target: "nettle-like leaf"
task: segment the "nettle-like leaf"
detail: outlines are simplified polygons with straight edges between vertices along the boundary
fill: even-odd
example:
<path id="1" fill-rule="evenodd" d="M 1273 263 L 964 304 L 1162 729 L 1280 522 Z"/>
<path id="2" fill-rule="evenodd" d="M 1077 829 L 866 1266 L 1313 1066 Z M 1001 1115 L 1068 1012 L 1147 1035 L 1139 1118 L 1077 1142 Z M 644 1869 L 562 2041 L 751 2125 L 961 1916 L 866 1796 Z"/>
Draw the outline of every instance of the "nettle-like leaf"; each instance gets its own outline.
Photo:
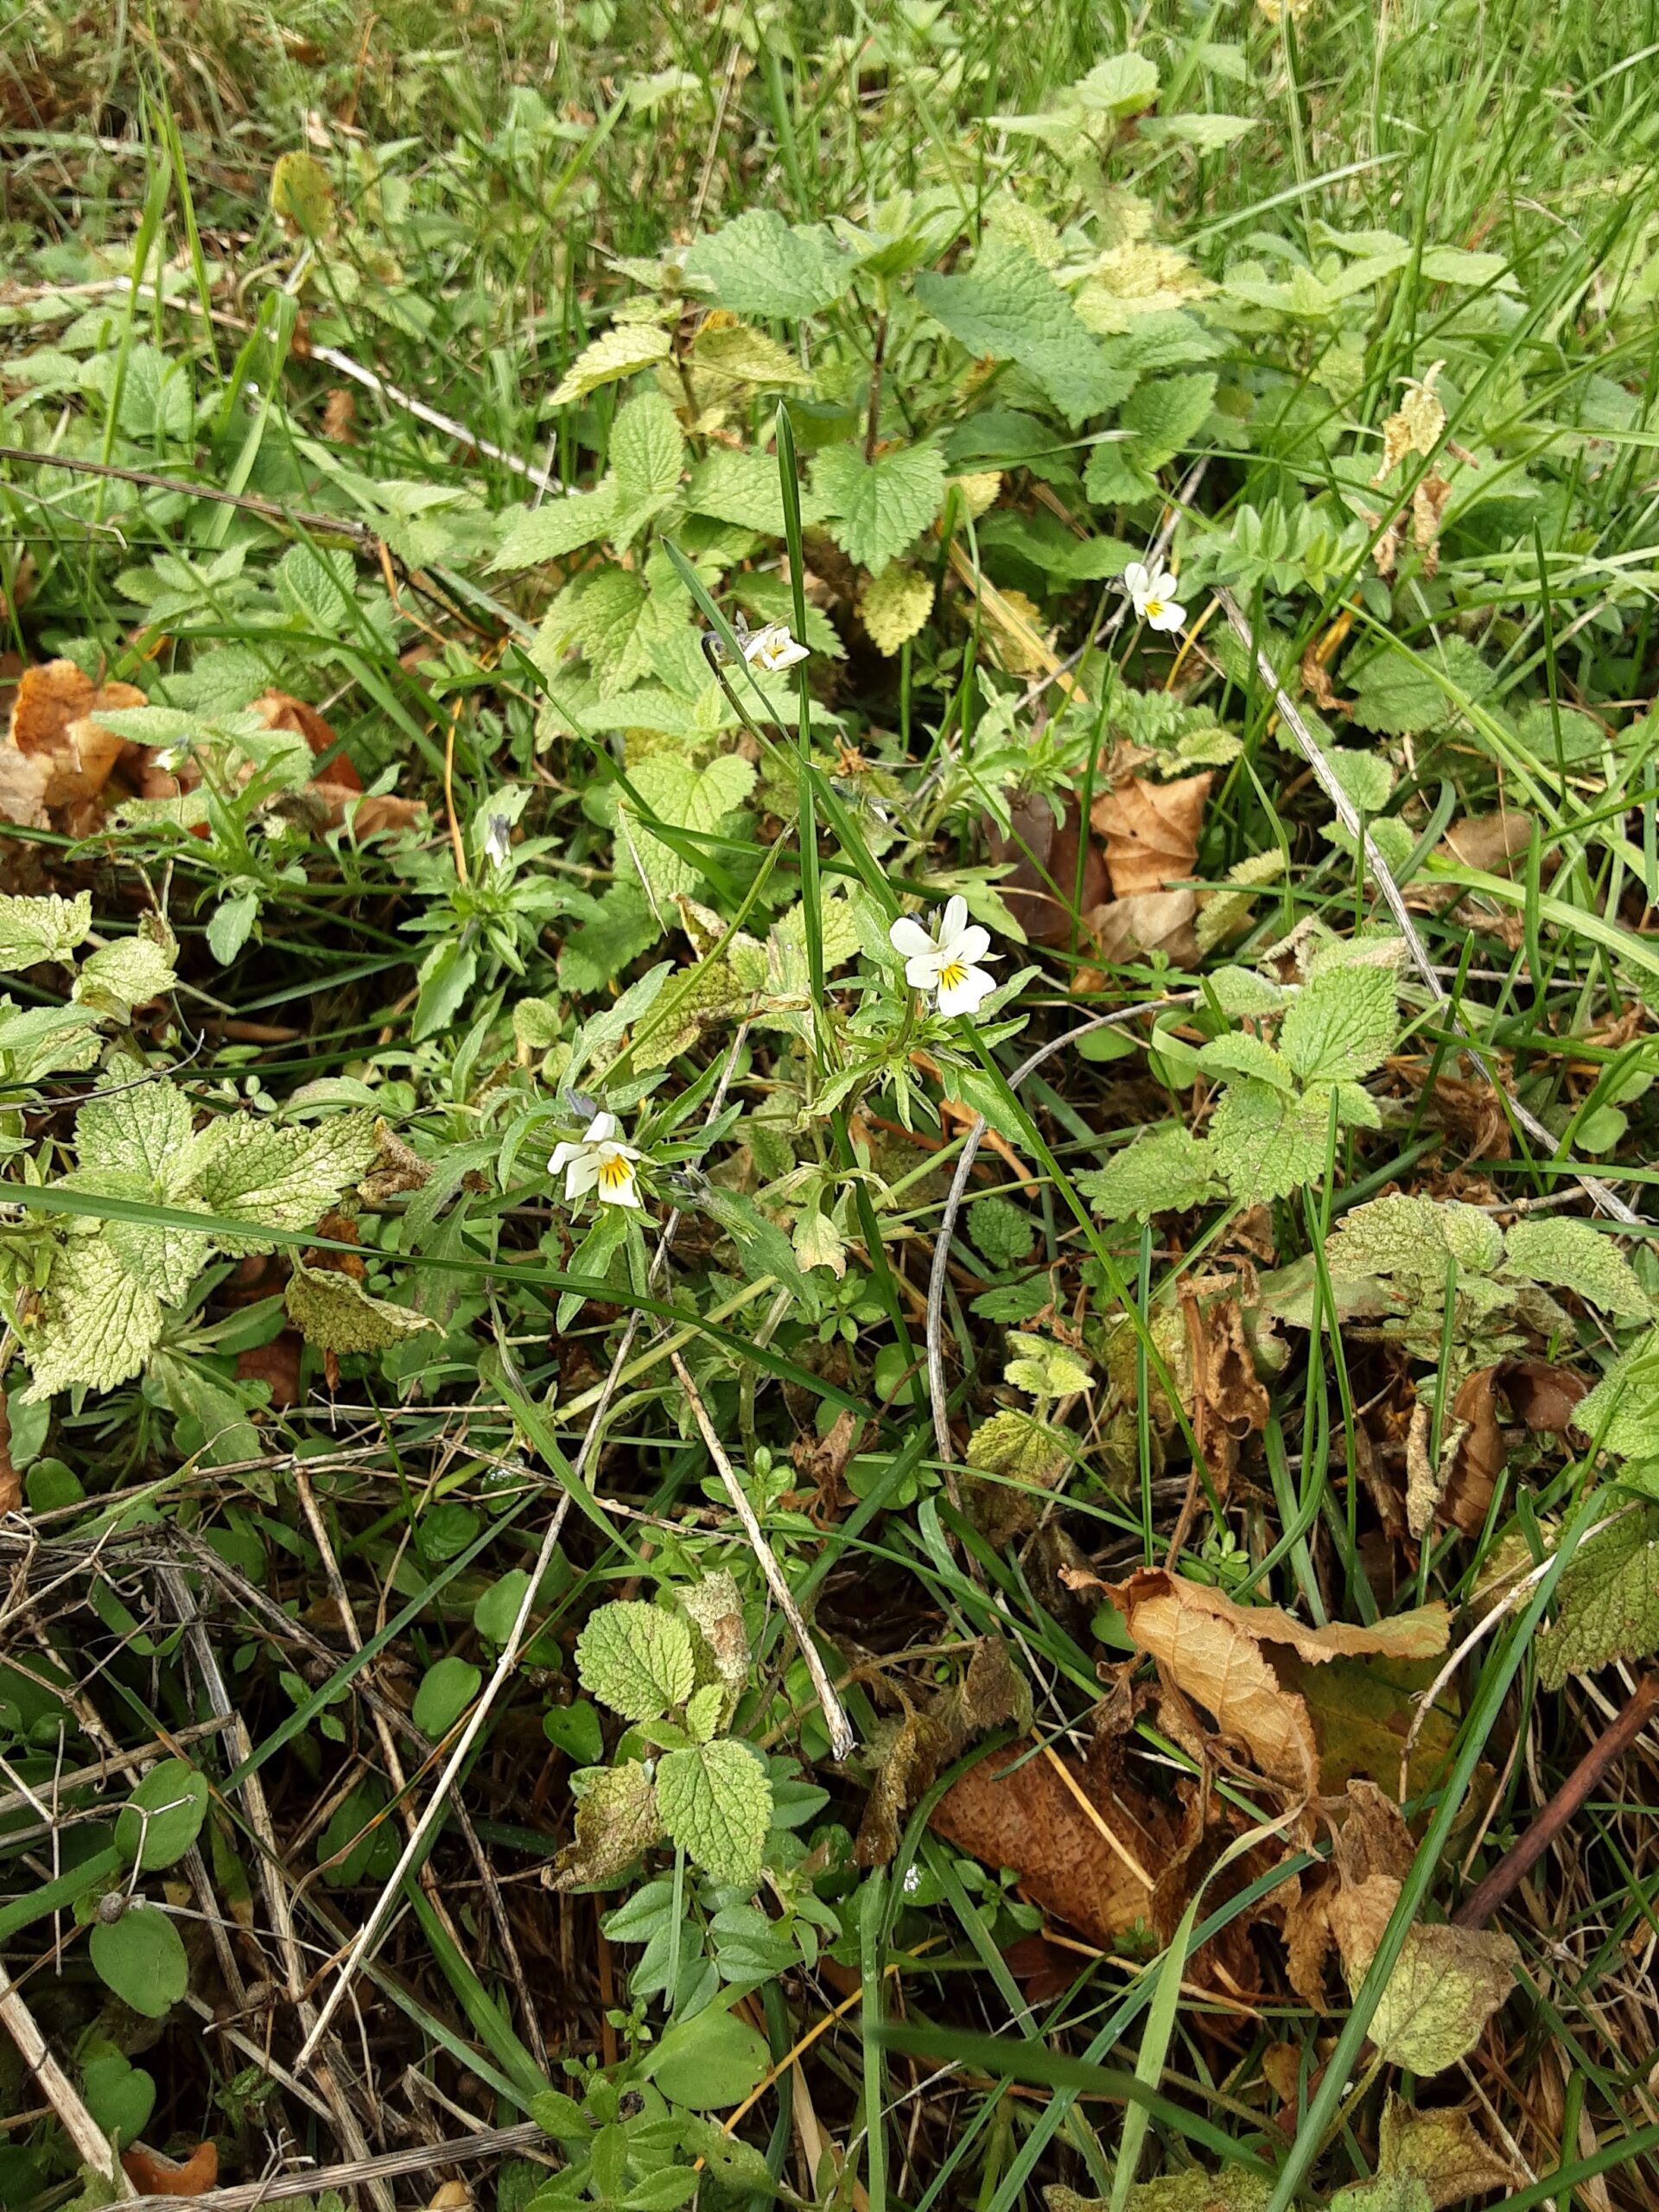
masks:
<path id="1" fill-rule="evenodd" d="M 79 1385 L 101 1392 L 111 1389 L 136 1376 L 161 1337 L 164 1313 L 159 1298 L 130 1273 L 107 1237 L 94 1231 L 70 1236 L 56 1255 L 36 1315 L 22 1328 L 32 1376 L 24 1402 L 38 1403 L 62 1389 Z"/>
<path id="2" fill-rule="evenodd" d="M 16 973 L 47 961 L 61 962 L 86 939 L 92 926 L 91 893 L 83 892 L 73 898 L 9 896 L 0 898 L 0 972 Z"/>
<path id="3" fill-rule="evenodd" d="M 130 1020 L 134 1009 L 170 991 L 177 979 L 173 960 L 177 948 L 163 924 L 154 935 L 142 926 L 139 934 L 100 947 L 83 963 L 73 988 L 73 999 L 104 1018 L 124 1023 Z"/>
<path id="4" fill-rule="evenodd" d="M 665 1753 L 658 1763 L 656 1783 L 658 1811 L 669 1836 L 693 1861 L 716 1878 L 747 1889 L 759 1880 L 773 1803 L 772 1785 L 762 1762 L 745 1744 L 730 1737 Z"/>
<path id="5" fill-rule="evenodd" d="M 1009 1344 L 1015 1356 L 1006 1364 L 1005 1379 L 1008 1384 L 1039 1400 L 1058 1398 L 1090 1389 L 1093 1380 L 1092 1369 L 1071 1350 L 1050 1339 L 1018 1332 L 1009 1336 Z"/>
<path id="6" fill-rule="evenodd" d="M 1135 378 L 1110 366 L 1099 343 L 1082 321 L 1071 297 L 1025 246 L 1005 238 L 988 240 L 969 273 L 947 275 L 922 271 L 914 281 L 917 301 L 974 357 L 1014 361 L 1037 382 L 1068 422 L 1074 426 L 1116 404 L 1128 392 Z"/>
<path id="7" fill-rule="evenodd" d="M 1326 1257 L 1332 1272 L 1350 1276 L 1390 1275 L 1430 1286 L 1438 1298 L 1450 1259 L 1460 1274 L 1487 1276 L 1497 1270 L 1503 1255 L 1503 1236 L 1491 1217 L 1474 1206 L 1396 1193 L 1353 1207 L 1326 1242 Z"/>
<path id="8" fill-rule="evenodd" d="M 1298 1099 L 1262 1082 L 1248 1078 L 1230 1085 L 1217 1106 L 1211 1124 L 1208 1144 L 1234 1195 L 1248 1205 L 1265 1203 L 1323 1178 L 1329 1153 L 1329 1093 L 1317 1090 Z"/>
<path id="9" fill-rule="evenodd" d="M 371 1295 L 353 1276 L 337 1269 L 317 1268 L 296 1262 L 283 1297 L 289 1318 L 313 1347 L 338 1356 L 382 1351 L 416 1334 L 435 1332 L 436 1325 L 427 1315 Z"/>
<path id="10" fill-rule="evenodd" d="M 622 546 L 676 498 L 684 460 L 684 439 L 672 409 L 659 393 L 647 390 L 620 410 L 613 429 L 609 454 L 616 487 L 615 513 L 607 533 L 616 545 Z"/>
<path id="11" fill-rule="evenodd" d="M 637 1761 L 626 1761 L 613 1768 L 581 1770 L 570 1778 L 576 1802 L 575 1840 L 556 1861 L 554 1887 L 562 1891 L 614 1881 L 646 1850 L 661 1840 L 664 1833 L 655 1789 L 645 1767 Z"/>
<path id="12" fill-rule="evenodd" d="M 668 358 L 671 349 L 670 333 L 652 323 L 620 323 L 590 343 L 571 365 L 551 396 L 550 404 L 558 407 L 582 398 L 606 385 L 629 377 Z"/>
<path id="13" fill-rule="evenodd" d="M 696 245 L 687 255 L 683 269 L 687 281 L 709 291 L 719 304 L 741 315 L 797 319 L 817 313 L 839 298 L 850 283 L 855 263 L 823 224 L 790 226 L 772 209 L 750 209 Z"/>
<path id="14" fill-rule="evenodd" d="M 1557 1589 L 1554 1620 L 1538 1638 L 1535 1646 L 1541 1686 L 1558 1691 L 1572 1675 L 1592 1673 L 1616 1662 L 1643 1660 L 1659 1649 L 1659 1508 L 1644 1506 L 1621 1515 L 1611 1526 L 1586 1540 L 1564 1569 Z"/>
<path id="15" fill-rule="evenodd" d="M 1427 2077 L 1447 2069 L 1473 2049 L 1488 2019 L 1509 1997 L 1520 1955 L 1511 1938 L 1495 1931 L 1420 1924 L 1411 1928 L 1370 2023 L 1371 2039 L 1383 2060 Z M 1350 1971 L 1356 1984 L 1362 1973 Z"/>
<path id="16" fill-rule="evenodd" d="M 900 448 L 869 463 L 853 446 L 833 446 L 814 456 L 811 483 L 829 518 L 830 534 L 842 551 L 876 577 L 937 518 L 944 498 L 946 472 L 943 458 L 936 447 L 923 445 Z"/>
<path id="17" fill-rule="evenodd" d="M 726 311 L 717 310 L 706 317 L 691 341 L 690 363 L 698 376 L 763 389 L 810 389 L 812 379 L 786 348 L 769 334 L 735 320 Z"/>
<path id="18" fill-rule="evenodd" d="M 757 776 L 753 766 L 735 753 L 720 754 L 700 770 L 682 755 L 669 751 L 652 753 L 630 772 L 630 779 L 641 801 L 665 824 L 708 836 L 733 834 Z M 702 884 L 702 870 L 651 833 L 625 798 L 619 816 L 619 843 L 657 899 L 664 903 Z"/>
<path id="19" fill-rule="evenodd" d="M 508 531 L 489 565 L 493 571 L 518 569 L 565 558 L 568 555 L 610 535 L 618 508 L 618 489 L 614 480 L 608 478 L 594 491 L 550 499 L 538 508 L 522 513 Z"/>
<path id="20" fill-rule="evenodd" d="M 1632 1459 L 1659 1459 L 1659 1329 L 1651 1329 L 1623 1352 L 1608 1366 L 1596 1387 L 1582 1400 L 1573 1416 L 1573 1427 L 1616 1458 Z"/>
<path id="21" fill-rule="evenodd" d="M 1391 968 L 1352 965 L 1325 968 L 1315 974 L 1292 1001 L 1279 1031 L 1279 1051 L 1301 1081 L 1336 1084 L 1356 1081 L 1378 1068 L 1393 1048 L 1398 1032 L 1395 976 Z"/>
<path id="22" fill-rule="evenodd" d="M 578 1638 L 575 1653 L 579 1677 L 589 1694 L 633 1722 L 657 1719 L 671 1707 L 683 1705 L 697 1685 L 691 1631 L 683 1619 L 644 1600 L 619 1600 L 597 1609 Z"/>
<path id="23" fill-rule="evenodd" d="M 1517 1222 L 1504 1239 L 1503 1276 L 1569 1290 L 1619 1319 L 1652 1319 L 1655 1307 L 1630 1263 L 1608 1236 L 1586 1221 L 1542 1215 Z"/>
<path id="24" fill-rule="evenodd" d="M 1221 1196 L 1227 1185 L 1211 1147 L 1179 1126 L 1146 1135 L 1114 1156 L 1103 1168 L 1083 1172 L 1075 1180 L 1096 1212 L 1108 1220 L 1149 1220 L 1156 1213 L 1187 1211 Z"/>

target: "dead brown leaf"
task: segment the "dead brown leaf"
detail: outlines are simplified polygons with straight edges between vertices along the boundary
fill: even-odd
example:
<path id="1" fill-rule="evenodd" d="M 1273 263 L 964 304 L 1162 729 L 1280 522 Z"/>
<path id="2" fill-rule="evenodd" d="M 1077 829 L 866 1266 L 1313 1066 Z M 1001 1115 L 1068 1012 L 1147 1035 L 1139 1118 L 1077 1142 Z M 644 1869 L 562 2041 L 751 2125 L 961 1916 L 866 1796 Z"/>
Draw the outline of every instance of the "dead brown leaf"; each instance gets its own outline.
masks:
<path id="1" fill-rule="evenodd" d="M 1006 836 L 995 823 L 989 826 L 988 846 L 993 862 L 1014 865 L 999 884 L 999 893 L 1034 944 L 1066 945 L 1071 935 L 1071 903 L 1077 888 L 1080 817 L 1070 805 L 1058 818 L 1049 798 L 1037 791 L 1014 799 L 1010 810 L 1010 831 Z M 1106 899 L 1109 884 L 1101 849 L 1091 836 L 1084 846 L 1082 884 L 1077 910 L 1084 915 Z"/>
<path id="2" fill-rule="evenodd" d="M 1198 909 L 1198 894 L 1191 889 L 1139 893 L 1096 907 L 1084 915 L 1085 925 L 1102 960 L 1109 964 L 1121 963 L 1145 952 L 1163 951 L 1178 965 L 1187 965 L 1198 957 L 1193 924 Z"/>
<path id="3" fill-rule="evenodd" d="M 1392 2094 L 1385 2105 L 1379 2126 L 1378 2165 L 1380 2177 L 1417 2179 L 1426 2189 L 1432 2212 L 1437 2212 L 1467 2197 L 1518 2185 L 1524 2177 L 1518 2167 L 1489 2145 L 1476 2131 L 1471 2116 L 1459 2107 L 1416 2111 Z"/>
<path id="4" fill-rule="evenodd" d="M 1506 1463 L 1507 1451 L 1497 1414 L 1500 1369 L 1479 1369 L 1467 1376 L 1452 1400 L 1452 1416 L 1461 1428 L 1434 1512 L 1438 1523 L 1455 1525 L 1465 1536 L 1478 1537 L 1484 1525 L 1498 1477 Z"/>
<path id="5" fill-rule="evenodd" d="M 303 1339 L 296 1330 L 285 1329 L 268 1344 L 245 1350 L 238 1356 L 235 1370 L 237 1380 L 267 1383 L 270 1393 L 269 1402 L 273 1410 L 286 1410 L 299 1402 L 301 1367 Z"/>
<path id="6" fill-rule="evenodd" d="M 791 1460 L 804 1483 L 811 1484 L 815 1497 L 807 1510 L 819 1527 L 830 1526 L 848 1507 L 851 1496 L 843 1481 L 845 1469 L 859 1448 L 866 1426 L 861 1417 L 843 1408 L 823 1437 L 798 1440 L 791 1448 Z"/>
<path id="7" fill-rule="evenodd" d="M 198 2196 L 213 2189 L 218 2183 L 219 2160 L 216 2143 L 211 2139 L 200 2144 L 184 2161 L 175 2162 L 138 2145 L 121 2153 L 123 2169 L 140 2196 Z"/>
<path id="8" fill-rule="evenodd" d="M 1154 1659 L 1162 1675 L 1213 1717 L 1221 1736 L 1244 1746 L 1262 1772 L 1304 1796 L 1316 1795 L 1320 1779 L 1317 1742 L 1305 1700 L 1281 1685 L 1262 1647 L 1285 1646 L 1307 1663 L 1379 1654 L 1403 1659 L 1430 1656 L 1445 1649 L 1448 1622 L 1446 1609 L 1438 1603 L 1389 1618 L 1370 1629 L 1338 1622 L 1313 1630 L 1274 1606 L 1241 1606 L 1219 1592 L 1158 1570 L 1146 1570 L 1119 1585 L 1096 1585 L 1122 1613 L 1132 1641 Z"/>
<path id="9" fill-rule="evenodd" d="M 1351 714 L 1353 702 L 1338 696 L 1317 641 L 1308 646 L 1298 667 L 1303 690 L 1323 714 Z"/>
<path id="10" fill-rule="evenodd" d="M 353 392 L 344 387 L 336 387 L 328 393 L 325 401 L 321 435 L 328 442 L 349 445 L 357 443 L 353 428 L 356 414 L 356 403 Z"/>
<path id="11" fill-rule="evenodd" d="M 45 810 L 64 808 L 97 798 L 122 752 L 124 740 L 98 724 L 97 712 L 143 706 L 146 695 L 126 683 L 97 683 L 70 660 L 60 659 L 24 670 L 12 698 L 9 748 L 28 766 L 13 763 L 0 779 L 0 804 L 15 804 L 24 810 L 6 818 L 40 825 Z"/>
<path id="12" fill-rule="evenodd" d="M 9 1416 L 3 1398 L 0 1396 L 0 1516 L 18 1510 L 22 1501 L 22 1477 L 13 1465 L 10 1456 L 10 1431 Z"/>
<path id="13" fill-rule="evenodd" d="M 1413 543 L 1422 556 L 1424 574 L 1431 578 L 1438 573 L 1440 534 L 1445 509 L 1452 487 L 1448 480 L 1432 471 L 1421 479 L 1412 493 Z"/>
<path id="14" fill-rule="evenodd" d="M 896 1852 L 900 1823 L 912 1805 L 931 1784 L 939 1770 L 959 1757 L 969 1742 L 989 1728 L 1012 1723 L 1024 1728 L 1031 1725 L 1030 1690 L 1013 1666 L 1006 1643 L 991 1636 L 976 1643 L 959 1681 L 918 1707 L 906 1698 L 904 1719 L 888 1732 L 855 1844 L 855 1862 L 861 1866 L 887 1865 Z"/>
<path id="15" fill-rule="evenodd" d="M 1498 1370 L 1500 1387 L 1517 1421 L 1533 1433 L 1564 1433 L 1571 1424 L 1574 1409 L 1588 1391 L 1589 1385 L 1583 1376 L 1540 1359 L 1514 1358 L 1503 1362 Z"/>
<path id="16" fill-rule="evenodd" d="M 1122 900 L 1139 893 L 1164 891 L 1193 874 L 1205 804 L 1213 779 L 1210 772 L 1161 785 L 1132 776 L 1096 798 L 1090 814 L 1093 827 L 1105 841 L 1105 861 L 1116 899 Z"/>
<path id="17" fill-rule="evenodd" d="M 988 1866 L 1014 1869 L 1030 1897 L 1104 1950 L 1134 1926 L 1151 1923 L 1152 1891 L 1106 1842 L 1094 1820 L 1039 1747 L 1029 1740 L 991 1754 L 969 1769 L 943 1797 L 930 1824 L 945 1840 Z M 1149 1840 L 1110 1798 L 1100 1803 L 1075 1762 L 1065 1767 L 1128 1853 L 1145 1861 Z"/>
<path id="18" fill-rule="evenodd" d="M 1489 815 L 1462 817 L 1451 824 L 1436 851 L 1439 857 L 1486 874 L 1510 874 L 1511 861 L 1528 849 L 1533 832 L 1533 817 L 1517 810 L 1502 810 Z"/>

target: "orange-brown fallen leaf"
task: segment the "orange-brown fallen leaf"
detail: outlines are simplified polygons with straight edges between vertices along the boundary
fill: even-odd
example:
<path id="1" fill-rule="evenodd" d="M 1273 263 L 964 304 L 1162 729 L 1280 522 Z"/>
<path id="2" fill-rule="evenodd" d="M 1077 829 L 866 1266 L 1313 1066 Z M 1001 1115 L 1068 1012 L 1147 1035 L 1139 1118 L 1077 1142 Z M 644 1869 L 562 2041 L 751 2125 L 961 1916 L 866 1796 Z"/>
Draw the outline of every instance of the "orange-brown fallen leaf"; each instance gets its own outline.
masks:
<path id="1" fill-rule="evenodd" d="M 0 759 L 0 816 L 21 826 L 45 826 L 49 810 L 71 808 L 97 798 L 123 750 L 124 740 L 99 724 L 96 714 L 145 705 L 145 694 L 126 683 L 97 683 L 73 662 L 61 658 L 24 670 L 12 697 L 8 741 Z"/>
<path id="2" fill-rule="evenodd" d="M 1093 804 L 1090 820 L 1105 842 L 1105 860 L 1116 899 L 1122 900 L 1139 893 L 1165 891 L 1193 873 L 1205 804 L 1213 778 L 1209 772 L 1163 785 L 1132 777 L 1101 795 Z"/>
<path id="3" fill-rule="evenodd" d="M 945 1840 L 988 1866 L 1014 1869 L 1031 1898 L 1104 1950 L 1138 1923 L 1151 1924 L 1152 1890 L 1111 1847 L 1056 1768 L 1031 1741 L 1025 1741 L 992 1753 L 969 1770 L 942 1798 L 930 1824 Z M 1160 1835 L 1141 1831 L 1110 1799 L 1100 1803 L 1073 1762 L 1066 1769 L 1129 1854 L 1145 1863 L 1148 1854 L 1161 1858 Z"/>
<path id="4" fill-rule="evenodd" d="M 200 2144 L 188 2158 L 178 2163 L 157 2154 L 139 2145 L 122 2153 L 122 2164 L 129 2180 L 140 2196 L 198 2196 L 213 2189 L 218 2182 L 219 2156 L 216 2144 L 211 2139 Z"/>
<path id="5" fill-rule="evenodd" d="M 1221 1592 L 1159 1570 L 1145 1570 L 1120 1585 L 1103 1584 L 1092 1576 L 1065 1578 L 1099 1589 L 1122 1612 L 1133 1643 L 1154 1658 L 1164 1677 L 1213 1717 L 1221 1735 L 1243 1746 L 1263 1774 L 1306 1797 L 1318 1793 L 1319 1753 L 1306 1700 L 1281 1684 L 1263 1647 L 1286 1646 L 1306 1663 L 1319 1664 L 1334 1658 L 1385 1655 L 1404 1659 L 1433 1656 L 1446 1647 L 1449 1618 L 1444 1605 L 1433 1604 L 1380 1621 L 1372 1629 L 1334 1622 L 1321 1629 L 1308 1628 L 1277 1607 L 1239 1605 Z"/>
<path id="6" fill-rule="evenodd" d="M 1484 1525 L 1498 1477 L 1506 1463 L 1507 1451 L 1497 1416 L 1499 1370 L 1480 1369 L 1466 1377 L 1452 1399 L 1452 1417 L 1462 1431 L 1452 1452 L 1445 1485 L 1435 1508 L 1435 1520 L 1442 1525 L 1454 1524 L 1464 1535 L 1478 1537 Z"/>

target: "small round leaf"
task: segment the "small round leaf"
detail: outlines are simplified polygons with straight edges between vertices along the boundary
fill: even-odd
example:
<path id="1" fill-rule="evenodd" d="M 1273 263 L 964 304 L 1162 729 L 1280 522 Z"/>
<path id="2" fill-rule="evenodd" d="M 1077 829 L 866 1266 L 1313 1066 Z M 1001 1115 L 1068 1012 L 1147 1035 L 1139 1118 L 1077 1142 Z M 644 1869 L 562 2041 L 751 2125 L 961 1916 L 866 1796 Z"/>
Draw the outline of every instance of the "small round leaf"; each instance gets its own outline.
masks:
<path id="1" fill-rule="evenodd" d="M 184 1855 L 199 1834 L 205 1817 L 208 1796 L 207 1778 L 181 1758 L 160 1761 L 137 1785 L 118 1818 L 115 1840 L 118 1848 L 129 1865 L 137 1865 L 143 1872 L 153 1872 L 170 1866 Z"/>
<path id="2" fill-rule="evenodd" d="M 117 1921 L 95 1924 L 89 1942 L 92 1961 L 102 1981 L 130 2008 L 149 2018 L 160 2018 L 188 1993 L 188 1968 L 185 1947 L 171 1919 L 156 1907 L 138 1905 L 129 1909 Z"/>
<path id="3" fill-rule="evenodd" d="M 482 1679 L 480 1670 L 471 1663 L 452 1656 L 437 1661 L 424 1675 L 414 1700 L 411 1716 L 416 1727 L 435 1740 L 446 1735 L 478 1693 Z"/>

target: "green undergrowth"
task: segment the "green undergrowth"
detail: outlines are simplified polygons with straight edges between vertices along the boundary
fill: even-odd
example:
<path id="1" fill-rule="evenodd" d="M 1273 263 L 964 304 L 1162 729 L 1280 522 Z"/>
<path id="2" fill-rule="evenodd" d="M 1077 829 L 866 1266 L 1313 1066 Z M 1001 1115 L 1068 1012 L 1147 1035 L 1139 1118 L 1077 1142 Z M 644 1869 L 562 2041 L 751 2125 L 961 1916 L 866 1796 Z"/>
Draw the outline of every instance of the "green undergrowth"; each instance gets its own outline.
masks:
<path id="1" fill-rule="evenodd" d="M 1651 1758 L 1639 1734 L 1521 1881 L 1480 1893 L 1659 1651 L 1659 1258 L 1651 1247 L 1659 972 L 1652 361 L 1659 275 L 1653 18 L 1643 7 L 1019 7 L 306 6 L 87 16 L 30 0 L 0 52 L 0 1271 L 8 1641 L 0 1655 L 0 1928 L 13 1986 L 0 2200 L 16 2209 L 110 2201 L 114 2152 L 187 2158 L 323 2208 L 462 2173 L 480 2203 L 1142 2212 L 1647 2202 L 1654 2193 Z M 333 2167 L 433 2145 L 430 2175 Z"/>

